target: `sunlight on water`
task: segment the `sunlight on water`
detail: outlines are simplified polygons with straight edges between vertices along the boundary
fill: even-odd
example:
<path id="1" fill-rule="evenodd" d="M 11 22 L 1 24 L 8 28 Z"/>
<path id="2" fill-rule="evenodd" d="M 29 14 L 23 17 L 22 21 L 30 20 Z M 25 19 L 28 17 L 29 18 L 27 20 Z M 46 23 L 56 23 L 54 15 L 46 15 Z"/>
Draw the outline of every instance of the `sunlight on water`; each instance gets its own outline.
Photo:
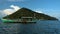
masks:
<path id="1" fill-rule="evenodd" d="M 60 34 L 60 21 L 55 21 L 43 20 L 37 21 L 37 23 L 26 24 L 16 23 L 3 23 L 2 22 L 0 19 L 0 23 L 2 23 L 2 24 L 0 26 L 0 34 Z"/>

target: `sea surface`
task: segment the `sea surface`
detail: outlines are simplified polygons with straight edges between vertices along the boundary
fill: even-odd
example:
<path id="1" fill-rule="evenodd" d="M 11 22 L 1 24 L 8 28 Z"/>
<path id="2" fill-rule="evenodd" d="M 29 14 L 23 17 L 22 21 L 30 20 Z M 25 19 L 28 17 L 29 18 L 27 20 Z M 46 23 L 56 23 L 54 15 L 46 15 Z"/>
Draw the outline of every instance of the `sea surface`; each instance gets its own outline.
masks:
<path id="1" fill-rule="evenodd" d="M 20 23 L 3 23 L 0 19 L 0 34 L 60 34 L 60 21 L 52 20 L 54 21 L 50 20 L 40 20 L 35 23 L 24 24 Z"/>

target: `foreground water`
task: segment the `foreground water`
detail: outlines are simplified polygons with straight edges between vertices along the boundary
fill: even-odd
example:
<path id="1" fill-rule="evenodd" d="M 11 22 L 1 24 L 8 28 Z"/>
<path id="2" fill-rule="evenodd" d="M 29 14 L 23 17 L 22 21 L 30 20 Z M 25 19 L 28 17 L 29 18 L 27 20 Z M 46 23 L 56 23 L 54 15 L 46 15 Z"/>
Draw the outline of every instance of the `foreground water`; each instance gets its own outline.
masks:
<path id="1" fill-rule="evenodd" d="M 56 21 L 44 20 L 40 20 L 35 23 L 27 24 L 15 23 L 2 23 L 2 21 L 0 21 L 0 34 L 60 34 L 60 21 Z"/>

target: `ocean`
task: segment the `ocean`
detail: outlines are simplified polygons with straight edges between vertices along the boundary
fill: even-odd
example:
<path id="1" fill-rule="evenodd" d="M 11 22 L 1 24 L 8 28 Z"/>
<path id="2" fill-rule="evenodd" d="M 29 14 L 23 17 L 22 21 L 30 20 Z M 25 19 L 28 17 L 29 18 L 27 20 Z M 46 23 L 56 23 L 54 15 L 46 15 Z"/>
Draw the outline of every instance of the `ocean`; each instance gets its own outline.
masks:
<path id="1" fill-rule="evenodd" d="M 50 20 L 40 20 L 35 23 L 24 24 L 20 23 L 3 23 L 0 19 L 0 34 L 60 34 L 60 21 L 52 20 L 54 21 Z"/>

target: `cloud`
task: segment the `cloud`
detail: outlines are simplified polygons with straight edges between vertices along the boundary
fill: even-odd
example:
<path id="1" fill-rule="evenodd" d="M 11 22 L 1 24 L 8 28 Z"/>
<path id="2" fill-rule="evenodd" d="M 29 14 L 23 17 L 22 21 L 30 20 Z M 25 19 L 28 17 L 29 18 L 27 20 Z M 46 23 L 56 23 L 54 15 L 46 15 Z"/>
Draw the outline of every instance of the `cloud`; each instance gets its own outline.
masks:
<path id="1" fill-rule="evenodd" d="M 38 10 L 36 10 L 36 12 L 40 13 L 44 13 L 42 11 Z"/>
<path id="2" fill-rule="evenodd" d="M 5 17 L 3 16 L 9 15 L 15 12 L 20 9 L 20 7 L 13 5 L 9 6 L 12 8 L 1 10 L 0 11 L 0 16 Z"/>
<path id="3" fill-rule="evenodd" d="M 14 9 L 16 11 L 20 9 L 20 7 L 12 5 L 10 7 Z"/>
<path id="4" fill-rule="evenodd" d="M 34 9 L 34 11 L 39 13 L 43 13 L 43 11 L 39 9 Z"/>
<path id="5" fill-rule="evenodd" d="M 3 12 L 7 15 L 11 14 L 20 9 L 20 7 L 13 5 L 9 6 L 12 8 L 10 9 L 4 9 Z"/>
<path id="6" fill-rule="evenodd" d="M 6 9 L 2 11 L 7 15 L 11 14 L 16 11 L 12 9 Z"/>

